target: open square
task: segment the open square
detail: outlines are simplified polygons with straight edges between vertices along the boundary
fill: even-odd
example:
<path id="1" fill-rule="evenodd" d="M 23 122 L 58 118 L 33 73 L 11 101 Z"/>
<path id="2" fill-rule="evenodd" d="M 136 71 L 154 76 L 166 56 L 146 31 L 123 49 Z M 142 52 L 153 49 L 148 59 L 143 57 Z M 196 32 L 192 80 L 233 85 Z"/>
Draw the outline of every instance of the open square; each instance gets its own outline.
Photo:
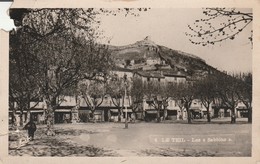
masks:
<path id="1" fill-rule="evenodd" d="M 216 157 L 221 156 L 251 156 L 251 124 L 245 124 L 246 120 L 240 119 L 236 124 L 232 124 L 226 123 L 230 120 L 214 121 L 210 124 L 206 124 L 202 122 L 194 122 L 194 124 L 187 124 L 183 122 L 169 123 L 130 123 L 128 129 L 124 129 L 124 124 L 120 123 L 94 123 L 72 124 L 59 124 L 55 125 L 56 136 L 47 136 L 43 134 L 42 135 L 44 127 L 40 126 L 35 134 L 35 140 L 18 149 L 13 147 L 17 141 L 10 141 L 9 155 L 13 156 L 77 156 L 96 157 L 111 156 L 118 157 L 123 156 L 128 157 L 137 156 L 141 157 L 146 156 L 186 157 L 191 156 L 197 157 L 202 156 Z"/>

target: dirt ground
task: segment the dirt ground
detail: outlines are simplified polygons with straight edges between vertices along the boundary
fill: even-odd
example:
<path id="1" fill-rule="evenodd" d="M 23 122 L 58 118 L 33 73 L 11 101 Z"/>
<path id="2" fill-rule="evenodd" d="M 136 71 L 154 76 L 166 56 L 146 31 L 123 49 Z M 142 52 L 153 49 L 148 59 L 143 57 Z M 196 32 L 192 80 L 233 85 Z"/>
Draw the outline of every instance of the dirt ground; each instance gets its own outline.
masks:
<path id="1" fill-rule="evenodd" d="M 245 120 L 241 119 L 235 124 L 230 124 L 228 120 L 214 120 L 209 124 L 201 120 L 193 122 L 193 124 L 188 124 L 185 122 L 165 123 L 130 123 L 128 129 L 124 129 L 124 123 L 89 123 L 67 124 L 56 124 L 55 127 L 56 136 L 46 136 L 44 133 L 45 129 L 44 125 L 39 126 L 35 134 L 35 140 L 28 143 L 17 150 L 17 143 L 19 138 L 16 132 L 10 132 L 9 137 L 9 155 L 14 156 L 88 156 L 92 157 L 113 156 L 122 156 L 126 157 L 135 156 L 167 156 L 171 157 L 188 156 L 251 156 L 251 124 L 247 124 Z M 23 130 L 18 133 L 26 136 L 26 131 Z"/>

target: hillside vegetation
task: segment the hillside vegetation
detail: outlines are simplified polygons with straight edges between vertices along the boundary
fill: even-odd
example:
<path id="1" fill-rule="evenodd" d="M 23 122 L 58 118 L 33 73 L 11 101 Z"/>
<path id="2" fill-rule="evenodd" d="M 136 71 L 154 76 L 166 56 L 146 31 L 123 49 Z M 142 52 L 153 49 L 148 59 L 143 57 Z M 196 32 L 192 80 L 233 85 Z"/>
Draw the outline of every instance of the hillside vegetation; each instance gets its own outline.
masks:
<path id="1" fill-rule="evenodd" d="M 188 78 L 195 79 L 199 78 L 211 72 L 211 73 L 216 72 L 220 72 L 209 65 L 202 59 L 195 55 L 183 52 L 178 50 L 174 50 L 167 47 L 155 44 L 149 37 L 144 38 L 146 39 L 137 42 L 133 44 L 122 46 L 110 46 L 110 50 L 112 51 L 112 57 L 115 59 L 116 63 L 122 67 L 133 69 L 135 65 L 138 65 L 140 69 L 140 64 L 143 64 L 143 67 L 147 65 L 146 61 L 149 59 L 154 60 L 158 60 L 158 64 L 151 65 L 152 69 L 153 68 L 161 69 L 160 65 L 166 67 L 168 64 L 168 68 L 176 71 L 180 71 L 186 74 Z M 129 64 L 131 60 L 133 63 Z M 163 64 L 159 62 L 164 61 Z"/>

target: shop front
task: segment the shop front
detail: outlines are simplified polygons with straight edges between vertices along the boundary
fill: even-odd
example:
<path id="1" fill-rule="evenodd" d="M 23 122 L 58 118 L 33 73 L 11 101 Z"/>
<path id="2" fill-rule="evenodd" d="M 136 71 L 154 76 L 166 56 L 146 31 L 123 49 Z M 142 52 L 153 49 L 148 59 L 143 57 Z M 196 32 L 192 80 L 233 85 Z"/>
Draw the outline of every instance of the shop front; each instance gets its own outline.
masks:
<path id="1" fill-rule="evenodd" d="M 157 110 L 153 109 L 148 109 L 150 110 L 146 110 L 145 113 L 145 118 L 144 116 L 145 121 L 149 122 L 150 121 L 155 121 L 157 118 Z M 162 109 L 160 112 L 160 117 L 164 117 L 163 116 L 164 113 Z"/>
<path id="2" fill-rule="evenodd" d="M 200 108 L 196 107 L 197 108 L 194 107 L 192 108 L 190 108 L 190 109 L 192 116 L 193 119 L 202 119 L 203 115 L 203 114 Z"/>
<path id="3" fill-rule="evenodd" d="M 169 120 L 177 120 L 177 116 L 178 114 L 177 110 L 171 109 L 172 110 L 167 110 L 167 115 L 166 119 Z"/>
<path id="4" fill-rule="evenodd" d="M 70 123 L 71 121 L 71 109 L 56 109 L 55 112 L 54 116 L 55 118 L 55 123 Z"/>

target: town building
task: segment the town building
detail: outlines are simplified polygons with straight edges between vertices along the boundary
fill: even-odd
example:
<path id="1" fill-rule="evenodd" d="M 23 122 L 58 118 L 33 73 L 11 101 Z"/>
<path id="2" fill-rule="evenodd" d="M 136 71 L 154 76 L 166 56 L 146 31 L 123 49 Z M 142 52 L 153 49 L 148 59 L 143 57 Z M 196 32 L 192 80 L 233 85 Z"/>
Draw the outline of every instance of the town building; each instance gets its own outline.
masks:
<path id="1" fill-rule="evenodd" d="M 157 82 L 164 83 L 165 81 L 165 76 L 163 76 L 162 72 L 158 71 L 136 71 L 134 74 L 134 78 L 138 78 L 142 80 L 143 83 L 148 82 Z"/>

